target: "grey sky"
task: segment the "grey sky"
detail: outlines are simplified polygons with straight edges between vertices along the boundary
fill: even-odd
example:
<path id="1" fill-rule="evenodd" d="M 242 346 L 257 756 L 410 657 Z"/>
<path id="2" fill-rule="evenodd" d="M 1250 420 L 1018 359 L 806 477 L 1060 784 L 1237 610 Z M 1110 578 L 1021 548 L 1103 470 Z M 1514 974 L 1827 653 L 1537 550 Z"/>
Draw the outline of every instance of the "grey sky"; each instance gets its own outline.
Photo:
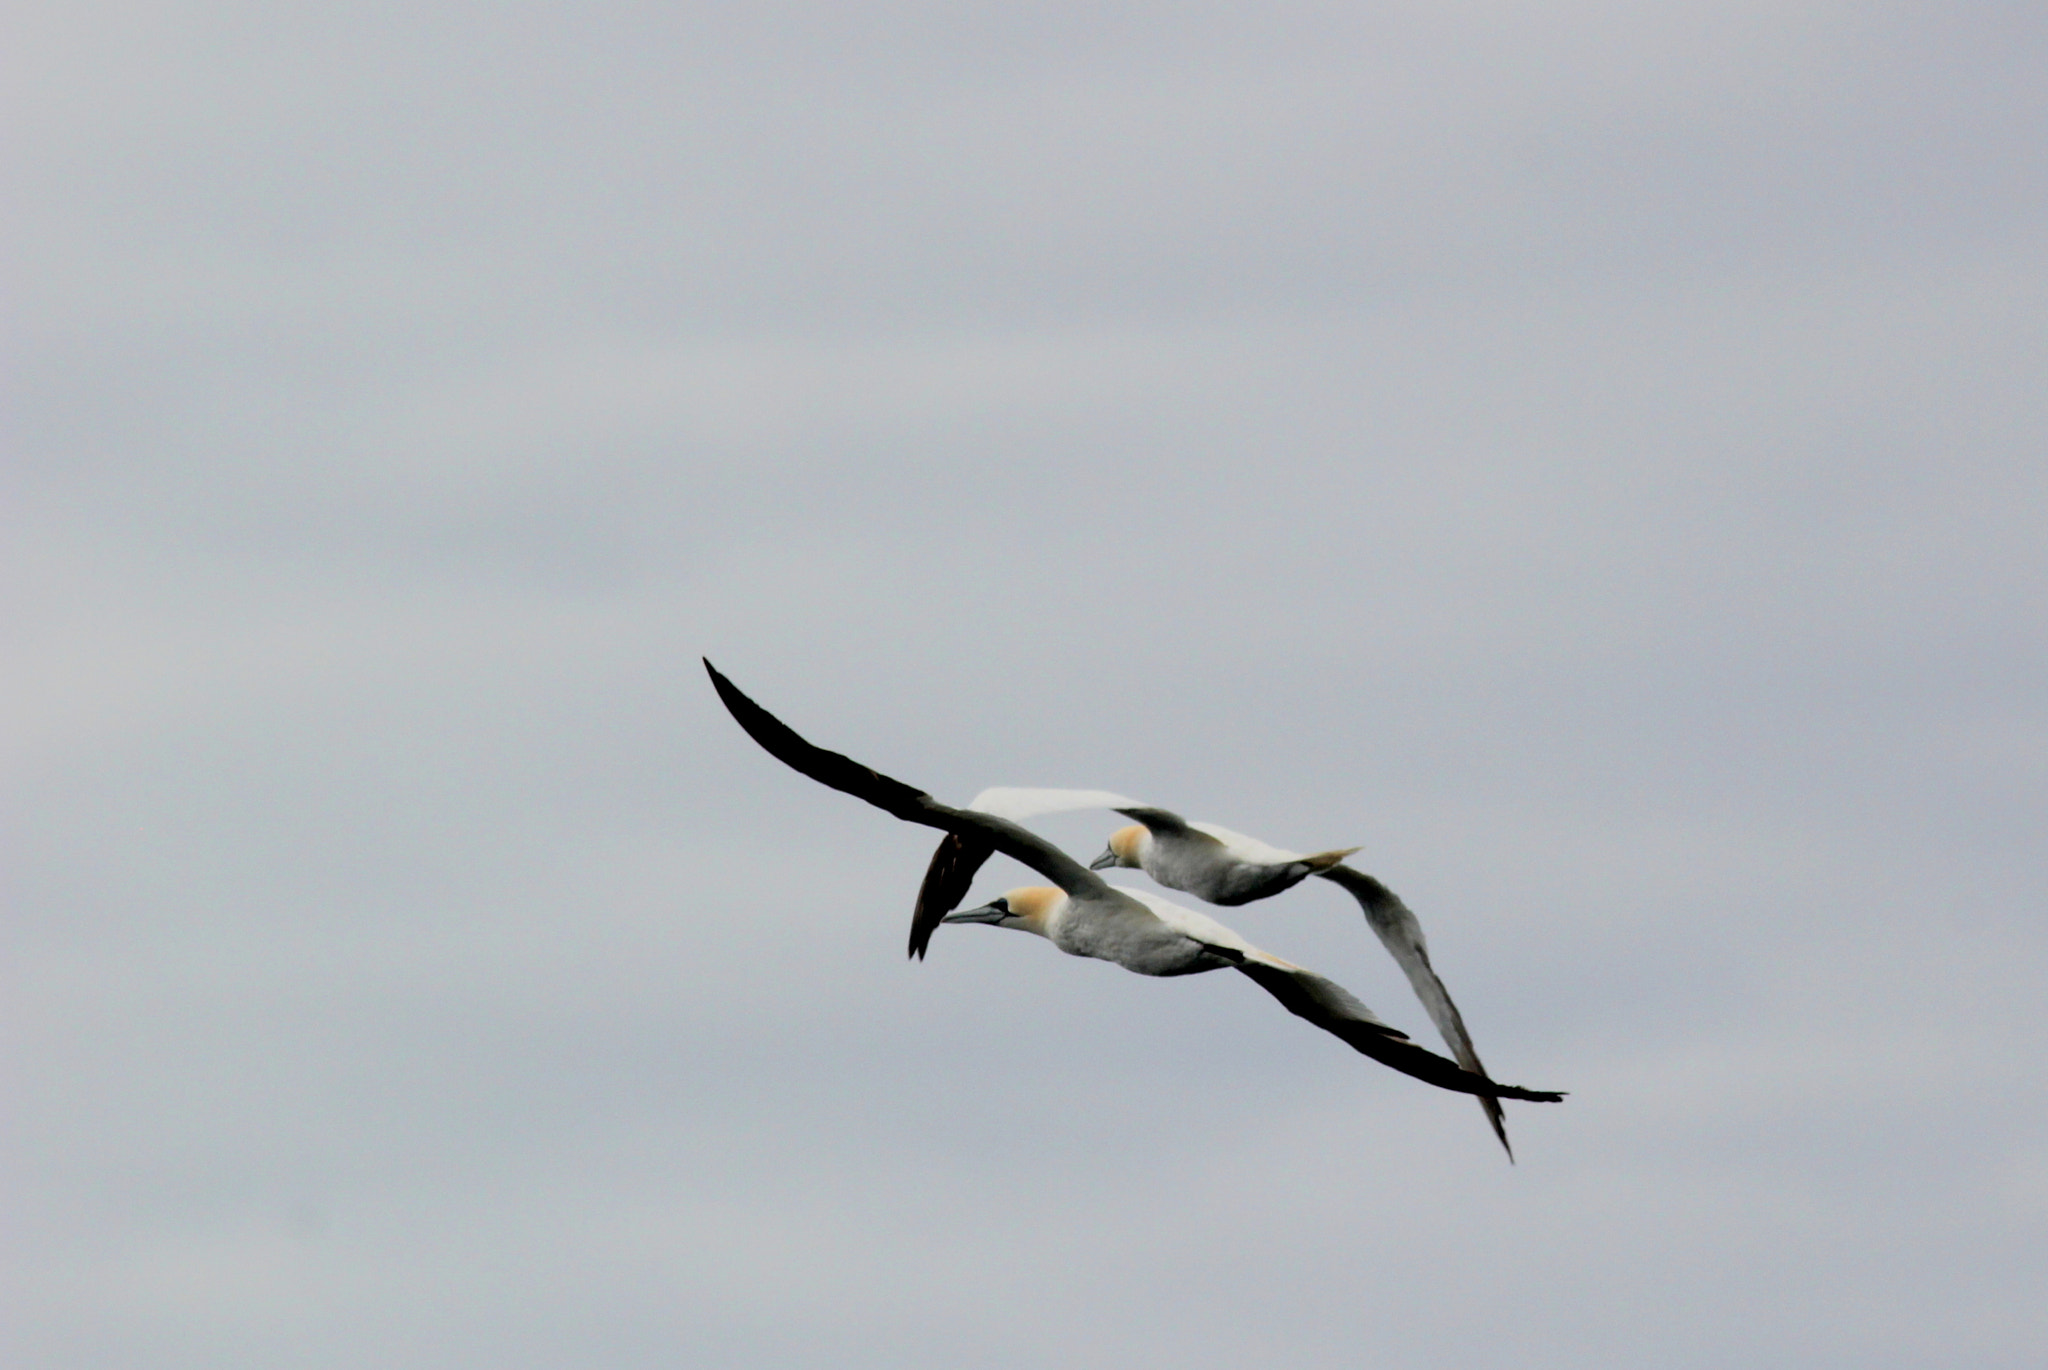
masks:
<path id="1" fill-rule="evenodd" d="M 7 917 L 7 1326 L 15 1364 L 73 1368 L 721 1366 L 2036 1367 L 2048 1221 L 2041 837 L 2048 764 L 2047 20 L 2035 5 L 1778 4 L 872 5 L 16 5 L 10 122 L 14 868 Z M 700 652 L 812 738 L 956 801 L 991 783 L 1109 786 L 1300 847 L 1348 845 L 1416 908 L 1490 1067 L 1570 1101 L 1508 1111 L 1522 1164 L 1507 1167 L 1473 1106 L 1369 1064 L 1229 976 L 1155 983 L 987 928 L 945 928 L 921 965 L 901 945 L 930 836 L 788 773 L 731 726 L 702 680 Z M 1422 1014 L 1338 890 L 1305 889 L 1224 920 L 1425 1034 Z M 1081 815 L 1047 829 L 1092 853 L 1109 824 Z"/>

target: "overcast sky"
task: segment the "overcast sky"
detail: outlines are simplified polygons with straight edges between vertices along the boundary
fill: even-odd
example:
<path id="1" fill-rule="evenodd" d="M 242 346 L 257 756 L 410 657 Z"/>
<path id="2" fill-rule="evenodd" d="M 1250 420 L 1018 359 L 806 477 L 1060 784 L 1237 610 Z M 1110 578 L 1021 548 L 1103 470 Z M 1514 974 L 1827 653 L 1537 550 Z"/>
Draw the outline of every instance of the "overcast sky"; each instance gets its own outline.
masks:
<path id="1" fill-rule="evenodd" d="M 1242 1367 L 2032 1370 L 2048 1358 L 2048 926 L 2048 10 L 2022 3 L 553 4 L 24 3 L 10 6 L 9 751 L 4 1319 L 11 1363 L 57 1370 Z M 1510 1106 L 1511 1167 L 1473 1105 L 1359 1058 L 1233 975 L 1151 981 L 988 927 L 943 928 L 923 964 L 902 947 L 930 836 L 785 770 L 734 728 L 703 681 L 700 653 L 810 737 L 958 803 L 993 783 L 1109 787 L 1302 849 L 1344 845 L 1415 907 L 1490 1068 L 1568 1102 Z M 1425 1017 L 1340 890 L 1314 885 L 1222 916 L 1431 1042 Z M 1085 857 L 1115 820 L 1079 814 L 1046 829 Z M 981 898 L 1029 878 L 992 862 Z"/>

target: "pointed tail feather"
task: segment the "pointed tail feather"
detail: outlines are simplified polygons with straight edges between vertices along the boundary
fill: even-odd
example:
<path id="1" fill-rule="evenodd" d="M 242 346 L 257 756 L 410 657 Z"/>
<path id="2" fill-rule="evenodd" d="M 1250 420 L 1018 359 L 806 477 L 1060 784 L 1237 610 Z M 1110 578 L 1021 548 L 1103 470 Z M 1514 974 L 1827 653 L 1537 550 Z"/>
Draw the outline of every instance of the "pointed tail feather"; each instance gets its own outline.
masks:
<path id="1" fill-rule="evenodd" d="M 1301 862 L 1309 867 L 1312 872 L 1320 872 L 1335 866 L 1345 858 L 1362 849 L 1358 847 L 1332 850 L 1311 854 L 1301 858 Z"/>

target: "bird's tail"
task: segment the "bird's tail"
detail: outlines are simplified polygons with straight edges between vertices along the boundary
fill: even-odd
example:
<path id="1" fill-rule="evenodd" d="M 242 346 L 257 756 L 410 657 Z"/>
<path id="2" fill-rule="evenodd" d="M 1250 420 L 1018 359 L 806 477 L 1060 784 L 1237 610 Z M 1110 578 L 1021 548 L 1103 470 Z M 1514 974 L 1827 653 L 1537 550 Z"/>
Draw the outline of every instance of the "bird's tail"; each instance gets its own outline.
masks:
<path id="1" fill-rule="evenodd" d="M 1352 848 L 1324 851 L 1308 855 L 1300 858 L 1302 864 L 1307 865 L 1312 872 L 1320 872 L 1331 868 L 1363 848 Z"/>

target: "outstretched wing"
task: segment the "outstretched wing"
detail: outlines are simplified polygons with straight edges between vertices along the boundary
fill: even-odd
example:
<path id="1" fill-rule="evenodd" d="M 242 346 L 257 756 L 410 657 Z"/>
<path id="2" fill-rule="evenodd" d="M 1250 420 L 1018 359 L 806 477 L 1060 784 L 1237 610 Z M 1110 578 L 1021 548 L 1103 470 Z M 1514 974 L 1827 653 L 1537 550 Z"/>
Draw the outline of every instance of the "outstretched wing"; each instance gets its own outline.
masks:
<path id="1" fill-rule="evenodd" d="M 865 766 L 841 754 L 814 746 L 748 697 L 706 660 L 704 665 L 724 705 L 743 729 L 770 754 L 808 777 L 877 806 L 903 820 L 947 831 L 963 839 L 963 845 L 977 843 L 1014 858 L 1047 878 L 1071 895 L 1098 896 L 1110 888 L 1101 878 L 1049 842 L 1001 817 L 943 805 L 926 793 Z"/>
<path id="2" fill-rule="evenodd" d="M 1553 1102 L 1563 1096 L 1499 1084 L 1480 1071 L 1470 1070 L 1409 1040 L 1407 1035 L 1385 1023 L 1343 986 L 1254 946 L 1237 932 L 1205 914 L 1142 890 L 1126 889 L 1122 892 L 1144 904 L 1164 923 L 1192 939 L 1261 985 L 1292 1012 L 1337 1036 L 1362 1053 L 1401 1072 L 1449 1090 L 1473 1094 L 1490 1101 L 1500 1096 Z"/>
<path id="3" fill-rule="evenodd" d="M 1425 938 L 1416 917 L 1392 891 L 1372 876 L 1341 864 L 1317 874 L 1344 887 L 1357 899 L 1370 926 L 1409 980 L 1410 985 L 1456 1058 L 1465 1069 L 1483 1076 L 1485 1072 L 1459 1011 L 1430 962 Z M 1482 1095 L 1480 1099 L 1493 1130 L 1512 1159 L 1512 1149 L 1506 1134 L 1502 1112 L 1496 1100 Z"/>
<path id="4" fill-rule="evenodd" d="M 1018 822 L 1043 815 L 1095 809 L 1117 810 L 1142 803 L 1116 793 L 1098 790 L 1009 787 L 990 787 L 974 797 L 968 808 Z"/>
<path id="5" fill-rule="evenodd" d="M 979 837 L 950 832 L 940 841 L 932 857 L 918 894 L 908 944 L 908 955 L 923 960 L 931 937 L 947 915 L 962 902 L 978 870 L 994 852 L 994 847 Z"/>
<path id="6" fill-rule="evenodd" d="M 1564 1096 L 1559 1092 L 1537 1091 L 1493 1081 L 1484 1074 L 1421 1047 L 1377 1019 L 1354 996 L 1335 983 L 1304 969 L 1246 956 L 1235 967 L 1273 995 L 1289 1011 L 1340 1038 L 1361 1053 L 1396 1070 L 1444 1089 L 1476 1095 L 1498 1108 L 1497 1099 L 1510 1098 L 1543 1102 L 1559 1102 Z"/>

